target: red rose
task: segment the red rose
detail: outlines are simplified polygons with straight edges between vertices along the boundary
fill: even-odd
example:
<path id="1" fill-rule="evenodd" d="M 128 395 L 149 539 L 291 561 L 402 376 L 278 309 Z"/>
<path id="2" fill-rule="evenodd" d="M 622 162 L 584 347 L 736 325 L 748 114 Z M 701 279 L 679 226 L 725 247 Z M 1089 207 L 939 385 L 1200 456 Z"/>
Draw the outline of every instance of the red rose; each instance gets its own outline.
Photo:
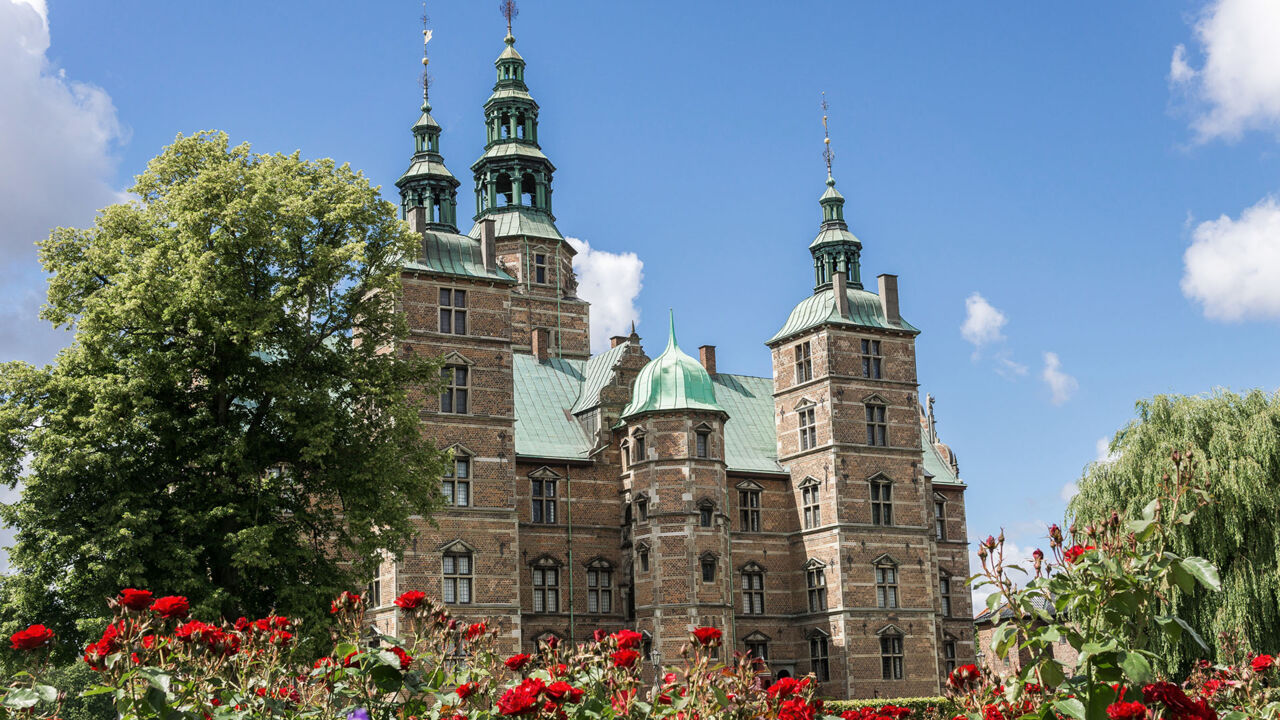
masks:
<path id="1" fill-rule="evenodd" d="M 609 635 L 602 629 L 596 629 L 593 633 L 592 637 L 594 642 L 599 643 L 603 642 Z"/>
<path id="2" fill-rule="evenodd" d="M 426 596 L 424 592 L 418 591 L 407 591 L 397 598 L 394 602 L 394 604 L 405 610 L 412 610 L 418 608 L 422 603 Z"/>
<path id="3" fill-rule="evenodd" d="M 1168 682 L 1157 682 L 1143 687 L 1143 699 L 1146 704 L 1160 703 L 1170 712 L 1165 715 L 1173 720 L 1217 720 L 1217 715 L 1202 698 L 1193 702 L 1178 685 Z"/>
<path id="4" fill-rule="evenodd" d="M 1269 655 L 1259 655 L 1252 660 L 1251 665 L 1252 669 L 1257 672 L 1264 672 L 1275 665 L 1275 660 L 1273 656 Z"/>
<path id="5" fill-rule="evenodd" d="M 114 650 L 110 642 L 104 639 L 90 644 L 86 646 L 83 658 L 85 663 L 89 665 L 92 670 L 101 671 L 105 669 L 105 660 Z"/>
<path id="6" fill-rule="evenodd" d="M 531 656 L 529 654 L 522 653 L 511 656 L 504 661 L 504 665 L 512 671 L 520 671 L 531 660 Z"/>
<path id="7" fill-rule="evenodd" d="M 352 651 L 345 656 L 342 661 L 342 667 L 352 667 L 355 661 L 358 651 Z"/>
<path id="8" fill-rule="evenodd" d="M 1147 710 L 1146 706 L 1139 702 L 1118 702 L 1107 706 L 1107 715 L 1110 720 L 1144 720 L 1147 716 Z"/>
<path id="9" fill-rule="evenodd" d="M 189 609 L 189 603 L 186 597 L 179 596 L 167 596 L 155 600 L 150 609 L 161 617 L 168 619 L 183 619 L 188 615 Z"/>
<path id="10" fill-rule="evenodd" d="M 42 647 L 51 643 L 55 635 L 52 631 L 42 624 L 34 624 L 24 630 L 14 633 L 11 637 L 11 649 L 26 650 L 32 650 Z"/>
<path id="11" fill-rule="evenodd" d="M 145 610 L 151 604 L 153 595 L 151 591 L 127 588 L 122 590 L 117 598 L 117 603 L 131 610 L 138 611 Z"/>
<path id="12" fill-rule="evenodd" d="M 636 651 L 631 649 L 623 649 L 615 652 L 611 655 L 613 666 L 620 668 L 632 668 L 641 655 Z"/>
<path id="13" fill-rule="evenodd" d="M 970 685 L 976 684 L 980 677 L 980 673 L 974 664 L 970 664 L 958 667 L 951 672 L 948 678 L 948 685 L 957 689 L 962 689 Z"/>
<path id="14" fill-rule="evenodd" d="M 246 618 L 242 616 L 234 622 L 234 626 L 236 630 L 242 632 L 251 627 L 251 623 Z"/>
<path id="15" fill-rule="evenodd" d="M 1097 549 L 1093 546 L 1082 546 L 1078 544 L 1068 549 L 1064 552 L 1064 557 L 1067 562 L 1071 563 L 1075 562 L 1088 551 L 1091 551 Z"/>
<path id="16" fill-rule="evenodd" d="M 517 716 L 535 713 L 540 705 L 539 697 L 546 686 L 541 680 L 526 677 L 519 686 L 507 690 L 497 702 L 496 706 L 500 713 L 507 716 Z"/>
<path id="17" fill-rule="evenodd" d="M 332 657 L 325 656 L 316 660 L 313 664 L 313 669 L 319 669 L 332 666 L 336 664 Z"/>
<path id="18" fill-rule="evenodd" d="M 190 642 L 201 638 L 205 630 L 211 627 L 198 620 L 192 620 L 179 626 L 174 632 L 174 636 L 180 640 L 186 641 Z"/>
<path id="19" fill-rule="evenodd" d="M 781 678 L 768 688 L 767 693 L 771 698 L 784 699 L 800 691 L 804 686 L 800 681 L 792 677 Z"/>
<path id="20" fill-rule="evenodd" d="M 778 713 L 778 720 L 814 720 L 816 713 L 816 708 L 810 705 L 801 697 L 796 697 L 785 701 L 779 706 Z"/>
<path id="21" fill-rule="evenodd" d="M 476 692 L 478 688 L 478 683 L 473 682 L 469 683 L 463 683 L 458 686 L 455 691 L 459 697 L 460 700 L 465 700 Z"/>
<path id="22" fill-rule="evenodd" d="M 628 629 L 624 629 L 614 633 L 610 636 L 617 642 L 619 649 L 633 649 L 639 645 L 643 636 L 639 633 Z"/>
<path id="23" fill-rule="evenodd" d="M 353 611 L 360 607 L 362 600 L 360 594 L 347 591 L 343 591 L 336 600 L 331 603 L 331 614 L 335 614 L 345 611 Z"/>
<path id="24" fill-rule="evenodd" d="M 543 643 L 548 649 L 553 650 L 557 648 L 560 643 L 560 639 L 559 636 L 553 635 L 549 635 L 544 639 Z"/>
<path id="25" fill-rule="evenodd" d="M 488 631 L 484 622 L 471 624 L 466 630 L 463 637 L 468 641 L 471 641 L 483 636 Z"/>
<path id="26" fill-rule="evenodd" d="M 565 681 L 557 681 L 546 687 L 545 692 L 547 696 L 557 703 L 563 703 L 574 704 L 580 701 L 584 693 L 581 689 L 575 688 Z"/>
<path id="27" fill-rule="evenodd" d="M 391 646 L 390 651 L 399 658 L 400 670 L 403 671 L 407 670 L 411 665 L 413 661 L 413 657 L 408 654 L 405 650 L 397 646 Z"/>
<path id="28" fill-rule="evenodd" d="M 700 645 L 705 647 L 719 644 L 722 638 L 722 633 L 719 629 L 712 627 L 700 627 L 692 630 L 692 636 Z"/>

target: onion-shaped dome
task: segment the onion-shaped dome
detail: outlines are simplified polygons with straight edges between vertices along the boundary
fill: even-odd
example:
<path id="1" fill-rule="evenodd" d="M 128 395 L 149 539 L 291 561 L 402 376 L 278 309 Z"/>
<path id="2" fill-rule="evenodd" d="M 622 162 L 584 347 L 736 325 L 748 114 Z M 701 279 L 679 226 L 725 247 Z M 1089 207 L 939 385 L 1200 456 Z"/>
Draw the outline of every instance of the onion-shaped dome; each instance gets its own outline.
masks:
<path id="1" fill-rule="evenodd" d="M 669 331 L 669 340 L 664 352 L 649 362 L 641 369 L 633 386 L 631 401 L 623 411 L 622 417 L 627 418 L 641 413 L 677 410 L 694 410 L 718 412 L 728 415 L 717 402 L 713 383 L 710 376 L 700 362 L 682 351 L 677 342 L 672 314 Z"/>

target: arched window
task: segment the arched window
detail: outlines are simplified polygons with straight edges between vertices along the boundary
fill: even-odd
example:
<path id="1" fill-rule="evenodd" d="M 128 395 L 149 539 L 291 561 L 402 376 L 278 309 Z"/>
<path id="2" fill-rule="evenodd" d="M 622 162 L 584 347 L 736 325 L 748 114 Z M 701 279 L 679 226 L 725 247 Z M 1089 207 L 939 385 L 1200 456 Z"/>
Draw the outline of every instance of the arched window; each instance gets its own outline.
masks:
<path id="1" fill-rule="evenodd" d="M 612 566 L 605 560 L 595 560 L 589 564 L 587 570 L 588 602 L 587 612 L 593 614 L 605 614 L 612 613 L 612 600 L 613 596 L 612 583 Z"/>

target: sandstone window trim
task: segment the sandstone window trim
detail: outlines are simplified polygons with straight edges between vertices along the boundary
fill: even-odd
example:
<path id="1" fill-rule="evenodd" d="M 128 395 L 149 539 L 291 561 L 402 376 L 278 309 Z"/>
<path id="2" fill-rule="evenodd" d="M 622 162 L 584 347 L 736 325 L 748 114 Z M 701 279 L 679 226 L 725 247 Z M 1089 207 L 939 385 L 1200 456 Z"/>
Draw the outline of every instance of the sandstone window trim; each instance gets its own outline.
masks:
<path id="1" fill-rule="evenodd" d="M 548 270 L 547 255 L 544 253 L 535 253 L 533 260 L 534 275 L 533 284 L 544 285 L 549 284 L 548 279 Z"/>
<path id="2" fill-rule="evenodd" d="M 743 615 L 765 615 L 765 569 L 754 561 L 746 564 L 741 570 L 741 592 L 743 604 Z"/>
<path id="3" fill-rule="evenodd" d="M 633 464 L 647 460 L 646 445 L 646 434 L 642 429 L 638 429 L 631 434 L 634 450 L 632 460 Z"/>
<path id="4" fill-rule="evenodd" d="M 881 473 L 877 473 L 868 480 L 872 524 L 880 526 L 894 526 L 893 487 L 892 479 Z"/>
<path id="5" fill-rule="evenodd" d="M 739 530 L 742 532 L 757 533 L 761 532 L 761 512 L 762 486 L 750 481 L 745 481 L 736 485 L 738 492 L 739 513 L 740 525 Z"/>
<path id="6" fill-rule="evenodd" d="M 714 525 L 714 519 L 716 507 L 714 502 L 709 499 L 704 498 L 697 503 L 698 515 L 698 525 L 702 528 L 712 528 Z"/>
<path id="7" fill-rule="evenodd" d="M 810 613 L 822 612 L 827 609 L 827 588 L 825 574 L 826 564 L 816 559 L 811 559 L 805 564 L 808 605 Z"/>
<path id="8" fill-rule="evenodd" d="M 694 429 L 694 457 L 702 459 L 706 459 L 710 458 L 710 454 L 711 436 L 714 428 L 704 422 Z"/>
<path id="9" fill-rule="evenodd" d="M 768 662 L 768 648 L 771 638 L 760 631 L 754 631 L 744 637 L 743 640 L 747 657 L 754 658 L 764 662 Z"/>
<path id="10" fill-rule="evenodd" d="M 821 629 L 813 629 L 808 635 L 810 649 L 809 654 L 811 669 L 817 682 L 826 682 L 830 681 L 829 656 L 829 641 L 830 635 Z"/>
<path id="11" fill-rule="evenodd" d="M 957 643 L 957 639 L 949 633 L 945 633 L 943 643 L 943 656 L 945 672 L 949 675 L 956 669 L 958 662 Z"/>
<path id="12" fill-rule="evenodd" d="M 702 583 L 707 584 L 715 583 L 717 579 L 719 563 L 719 556 L 712 552 L 703 552 L 699 557 L 699 566 L 700 570 L 699 575 Z"/>
<path id="13" fill-rule="evenodd" d="M 445 604 L 471 604 L 474 600 L 473 591 L 474 569 L 474 550 L 464 543 L 456 542 L 442 550 L 442 597 Z"/>
<path id="14" fill-rule="evenodd" d="M 939 493 L 934 493 L 935 539 L 939 541 L 946 541 L 947 537 L 946 528 L 946 510 L 947 498 Z"/>
<path id="15" fill-rule="evenodd" d="M 797 426 L 800 451 L 808 450 L 816 447 L 816 404 L 805 398 L 794 408 L 797 415 Z"/>
<path id="16" fill-rule="evenodd" d="M 468 335 L 467 322 L 467 290 L 441 287 L 439 291 L 439 332 L 446 334 L 463 335 Z"/>
<path id="17" fill-rule="evenodd" d="M 893 625 L 889 625 L 877 632 L 879 637 L 882 666 L 882 680 L 902 680 L 904 676 L 903 668 L 905 659 L 903 648 L 904 634 L 900 629 Z"/>
<path id="18" fill-rule="evenodd" d="M 620 445 L 622 468 L 625 471 L 629 470 L 632 464 L 631 449 L 631 444 L 629 439 L 623 439 Z"/>
<path id="19" fill-rule="evenodd" d="M 794 362 L 795 384 L 798 385 L 813 379 L 812 358 L 812 342 L 807 340 L 794 345 Z"/>
<path id="20" fill-rule="evenodd" d="M 594 559 L 587 564 L 587 583 L 588 593 L 587 614 L 611 614 L 613 610 L 613 585 L 612 581 L 613 567 L 609 562 L 603 559 Z"/>
<path id="21" fill-rule="evenodd" d="M 648 511 L 649 501 L 647 495 L 643 494 L 635 501 L 637 520 L 640 522 L 648 522 Z"/>
<path id="22" fill-rule="evenodd" d="M 649 557 L 650 547 L 646 542 L 641 542 L 636 545 L 636 554 L 640 572 L 644 573 L 648 573 L 650 568 Z"/>
<path id="23" fill-rule="evenodd" d="M 896 560 L 886 555 L 882 555 L 873 562 L 875 578 L 877 607 L 884 609 L 895 609 L 900 607 L 899 578 L 899 565 Z"/>
<path id="24" fill-rule="evenodd" d="M 801 492 L 801 501 L 803 529 L 811 529 L 821 526 L 822 522 L 820 485 L 814 477 L 806 477 L 798 486 Z"/>
<path id="25" fill-rule="evenodd" d="M 881 402 L 869 402 L 864 405 L 867 437 L 867 445 L 881 447 L 888 446 L 888 439 L 887 406 Z"/>
<path id="26" fill-rule="evenodd" d="M 560 475 L 543 466 L 529 475 L 531 491 L 530 495 L 531 511 L 530 519 L 532 523 L 550 525 L 558 524 L 558 490 L 557 486 Z"/>
<path id="27" fill-rule="evenodd" d="M 870 339 L 862 339 L 860 343 L 862 371 L 862 377 L 868 379 L 883 379 L 882 368 L 883 358 L 880 340 Z"/>
<path id="28" fill-rule="evenodd" d="M 469 399 L 470 381 L 470 366 L 461 364 L 447 364 L 441 370 L 441 379 L 443 386 L 440 398 L 440 413 L 468 415 L 470 407 Z"/>
<path id="29" fill-rule="evenodd" d="M 472 454 L 459 446 L 454 446 L 452 462 L 442 478 L 441 486 L 446 505 L 453 507 L 469 507 L 472 503 L 471 486 L 472 464 Z"/>
<path id="30" fill-rule="evenodd" d="M 534 613 L 560 613 L 560 573 L 561 565 L 557 560 L 544 556 L 534 561 L 531 567 L 532 583 L 532 604 Z"/>
<path id="31" fill-rule="evenodd" d="M 946 571 L 944 570 L 939 572 L 939 591 L 941 611 L 942 616 L 948 618 L 953 616 L 953 577 Z"/>

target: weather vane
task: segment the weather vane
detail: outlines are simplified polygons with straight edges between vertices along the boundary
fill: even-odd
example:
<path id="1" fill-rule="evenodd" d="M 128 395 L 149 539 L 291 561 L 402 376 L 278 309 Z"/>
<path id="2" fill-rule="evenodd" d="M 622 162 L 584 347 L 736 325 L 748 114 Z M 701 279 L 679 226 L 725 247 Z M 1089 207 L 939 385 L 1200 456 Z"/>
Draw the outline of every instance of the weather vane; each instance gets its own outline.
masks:
<path id="1" fill-rule="evenodd" d="M 499 6 L 500 11 L 506 19 L 508 36 L 512 36 L 512 21 L 519 13 L 515 0 L 502 0 Z"/>
<path id="2" fill-rule="evenodd" d="M 428 71 L 429 60 L 428 55 L 428 44 L 432 36 L 432 31 L 427 27 L 429 20 L 426 10 L 426 1 L 422 3 L 423 11 L 421 19 L 423 27 L 423 54 L 422 63 L 423 67 L 422 76 L 422 85 L 424 101 L 424 111 L 427 110 L 430 79 Z"/>
<path id="3" fill-rule="evenodd" d="M 825 92 L 822 92 L 822 96 L 821 105 L 823 112 L 822 122 L 824 130 L 824 149 L 823 154 L 829 180 L 832 176 L 832 162 L 834 155 L 831 149 L 827 114 L 829 107 L 825 97 Z"/>

